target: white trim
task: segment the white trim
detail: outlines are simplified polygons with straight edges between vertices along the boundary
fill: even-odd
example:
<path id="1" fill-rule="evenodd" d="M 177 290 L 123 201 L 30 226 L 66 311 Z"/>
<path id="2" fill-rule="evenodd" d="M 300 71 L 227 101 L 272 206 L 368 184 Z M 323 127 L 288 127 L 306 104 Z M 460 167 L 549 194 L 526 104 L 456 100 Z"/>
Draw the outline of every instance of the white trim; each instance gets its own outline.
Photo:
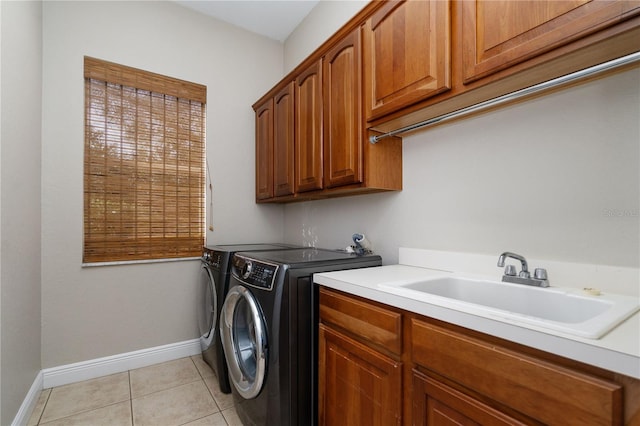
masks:
<path id="1" fill-rule="evenodd" d="M 66 365 L 40 370 L 18 411 L 11 425 L 20 426 L 27 424 L 38 401 L 41 390 L 113 374 L 172 360 L 200 354 L 201 350 L 199 338 L 186 341 L 149 348 L 131 352 Z"/>
<path id="2" fill-rule="evenodd" d="M 39 371 L 35 379 L 17 413 L 11 425 L 16 426 L 27 425 L 33 411 L 39 399 L 40 393 L 43 388 L 43 375 L 42 371 Z"/>
<path id="3" fill-rule="evenodd" d="M 105 357 L 46 369 L 42 370 L 43 380 L 42 389 L 59 386 L 122 372 L 184 357 L 201 354 L 199 338 L 186 341 Z"/>

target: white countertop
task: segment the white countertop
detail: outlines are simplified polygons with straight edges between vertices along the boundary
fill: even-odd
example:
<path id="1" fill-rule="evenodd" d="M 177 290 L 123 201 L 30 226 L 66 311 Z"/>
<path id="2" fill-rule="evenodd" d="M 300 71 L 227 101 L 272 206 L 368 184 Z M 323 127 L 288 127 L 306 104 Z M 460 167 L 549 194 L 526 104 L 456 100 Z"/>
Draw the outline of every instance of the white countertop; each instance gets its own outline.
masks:
<path id="1" fill-rule="evenodd" d="M 314 282 L 324 286 L 450 323 L 521 344 L 635 378 L 640 379 L 640 312 L 638 312 L 599 339 L 588 339 L 534 327 L 525 327 L 504 321 L 489 319 L 407 297 L 394 294 L 380 285 L 409 282 L 450 274 L 450 271 L 401 264 L 369 268 L 314 274 Z"/>

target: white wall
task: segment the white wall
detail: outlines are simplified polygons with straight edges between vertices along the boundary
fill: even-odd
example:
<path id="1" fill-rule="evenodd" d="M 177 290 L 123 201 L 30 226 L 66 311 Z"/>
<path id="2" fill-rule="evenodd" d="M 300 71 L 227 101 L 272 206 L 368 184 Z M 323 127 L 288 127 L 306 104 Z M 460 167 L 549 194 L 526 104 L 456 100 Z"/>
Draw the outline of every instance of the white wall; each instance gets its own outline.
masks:
<path id="1" fill-rule="evenodd" d="M 254 203 L 254 118 L 251 105 L 281 78 L 283 61 L 281 44 L 204 16 L 170 2 L 52 2 L 43 3 L 43 34 L 44 44 L 42 182 L 42 367 L 46 368 L 198 337 L 195 310 L 200 261 L 90 268 L 81 268 L 83 194 L 83 55 L 91 56 L 203 84 L 208 88 L 207 119 L 207 154 L 213 187 L 213 232 L 207 232 L 207 243 L 279 241 L 283 236 L 282 206 L 259 206 Z"/>
<path id="2" fill-rule="evenodd" d="M 287 205 L 285 209 L 285 240 L 290 243 L 315 242 L 322 247 L 343 247 L 350 243 L 351 233 L 364 232 L 386 264 L 397 263 L 398 247 L 410 247 L 481 253 L 498 256 L 501 251 L 511 250 L 532 258 L 588 263 L 640 267 L 640 161 L 640 69 L 631 70 L 515 105 L 405 136 L 403 146 L 403 168 L 404 190 L 398 193 L 368 195 Z M 295 46 L 306 43 L 306 28 L 299 27 Z M 295 42 L 289 39 L 285 48 L 285 58 L 291 56 L 287 48 Z M 315 49 L 315 39 L 309 39 L 309 50 Z M 629 293 L 637 293 L 637 289 L 629 288 Z M 606 282 L 597 284 L 606 289 Z"/>
<path id="3" fill-rule="evenodd" d="M 41 275 L 40 238 L 41 182 L 40 160 L 41 148 L 41 128 L 42 32 L 41 27 L 42 9 L 41 2 L 0 2 L 1 20 L 1 119 L 0 202 L 2 206 L 0 224 L 0 374 L 1 378 L 0 395 L 0 424 L 10 424 L 41 367 L 40 359 L 41 345 L 41 312 L 40 289 Z"/>

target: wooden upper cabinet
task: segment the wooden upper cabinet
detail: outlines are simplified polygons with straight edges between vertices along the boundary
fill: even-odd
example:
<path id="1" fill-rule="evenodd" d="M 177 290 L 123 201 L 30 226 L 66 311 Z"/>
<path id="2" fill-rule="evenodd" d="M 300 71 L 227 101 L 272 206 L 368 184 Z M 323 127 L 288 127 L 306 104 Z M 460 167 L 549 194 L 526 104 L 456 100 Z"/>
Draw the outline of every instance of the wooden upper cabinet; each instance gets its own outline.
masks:
<path id="1" fill-rule="evenodd" d="M 256 150 L 255 154 L 256 168 L 256 200 L 265 200 L 274 197 L 273 184 L 273 140 L 274 136 L 273 127 L 273 118 L 274 106 L 273 99 L 269 99 L 255 109 L 256 123 Z"/>
<path id="2" fill-rule="evenodd" d="M 406 1 L 390 1 L 373 14 L 364 24 L 364 66 L 366 118 L 370 121 L 451 89 L 451 77 L 450 2 L 446 0 L 408 0 Z"/>
<path id="3" fill-rule="evenodd" d="M 552 1 L 474 0 L 461 2 L 462 18 L 463 74 L 464 83 L 468 83 L 552 50 L 613 25 L 640 11 L 640 2 L 616 0 L 564 0 Z"/>
<path id="4" fill-rule="evenodd" d="M 322 148 L 323 143 L 322 126 L 322 59 L 311 65 L 296 78 L 295 85 L 295 191 L 297 193 L 308 191 L 323 189 Z"/>
<path id="5" fill-rule="evenodd" d="M 274 192 L 276 197 L 290 195 L 294 193 L 294 84 L 293 81 L 274 96 L 274 139 L 273 144 Z"/>
<path id="6" fill-rule="evenodd" d="M 362 138 L 364 125 L 362 121 L 361 58 L 361 41 L 360 32 L 357 28 L 326 53 L 323 64 L 324 112 L 324 168 L 325 186 L 328 188 L 362 182 Z"/>

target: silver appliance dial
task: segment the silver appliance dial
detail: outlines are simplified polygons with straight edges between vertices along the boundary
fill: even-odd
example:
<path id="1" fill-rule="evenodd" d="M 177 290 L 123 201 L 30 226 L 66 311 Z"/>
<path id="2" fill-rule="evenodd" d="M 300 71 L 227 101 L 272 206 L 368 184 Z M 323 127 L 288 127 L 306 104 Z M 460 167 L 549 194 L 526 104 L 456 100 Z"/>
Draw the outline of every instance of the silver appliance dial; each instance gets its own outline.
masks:
<path id="1" fill-rule="evenodd" d="M 243 266 L 241 272 L 243 280 L 244 279 L 248 279 L 253 269 L 253 264 L 251 261 L 247 260 Z"/>

